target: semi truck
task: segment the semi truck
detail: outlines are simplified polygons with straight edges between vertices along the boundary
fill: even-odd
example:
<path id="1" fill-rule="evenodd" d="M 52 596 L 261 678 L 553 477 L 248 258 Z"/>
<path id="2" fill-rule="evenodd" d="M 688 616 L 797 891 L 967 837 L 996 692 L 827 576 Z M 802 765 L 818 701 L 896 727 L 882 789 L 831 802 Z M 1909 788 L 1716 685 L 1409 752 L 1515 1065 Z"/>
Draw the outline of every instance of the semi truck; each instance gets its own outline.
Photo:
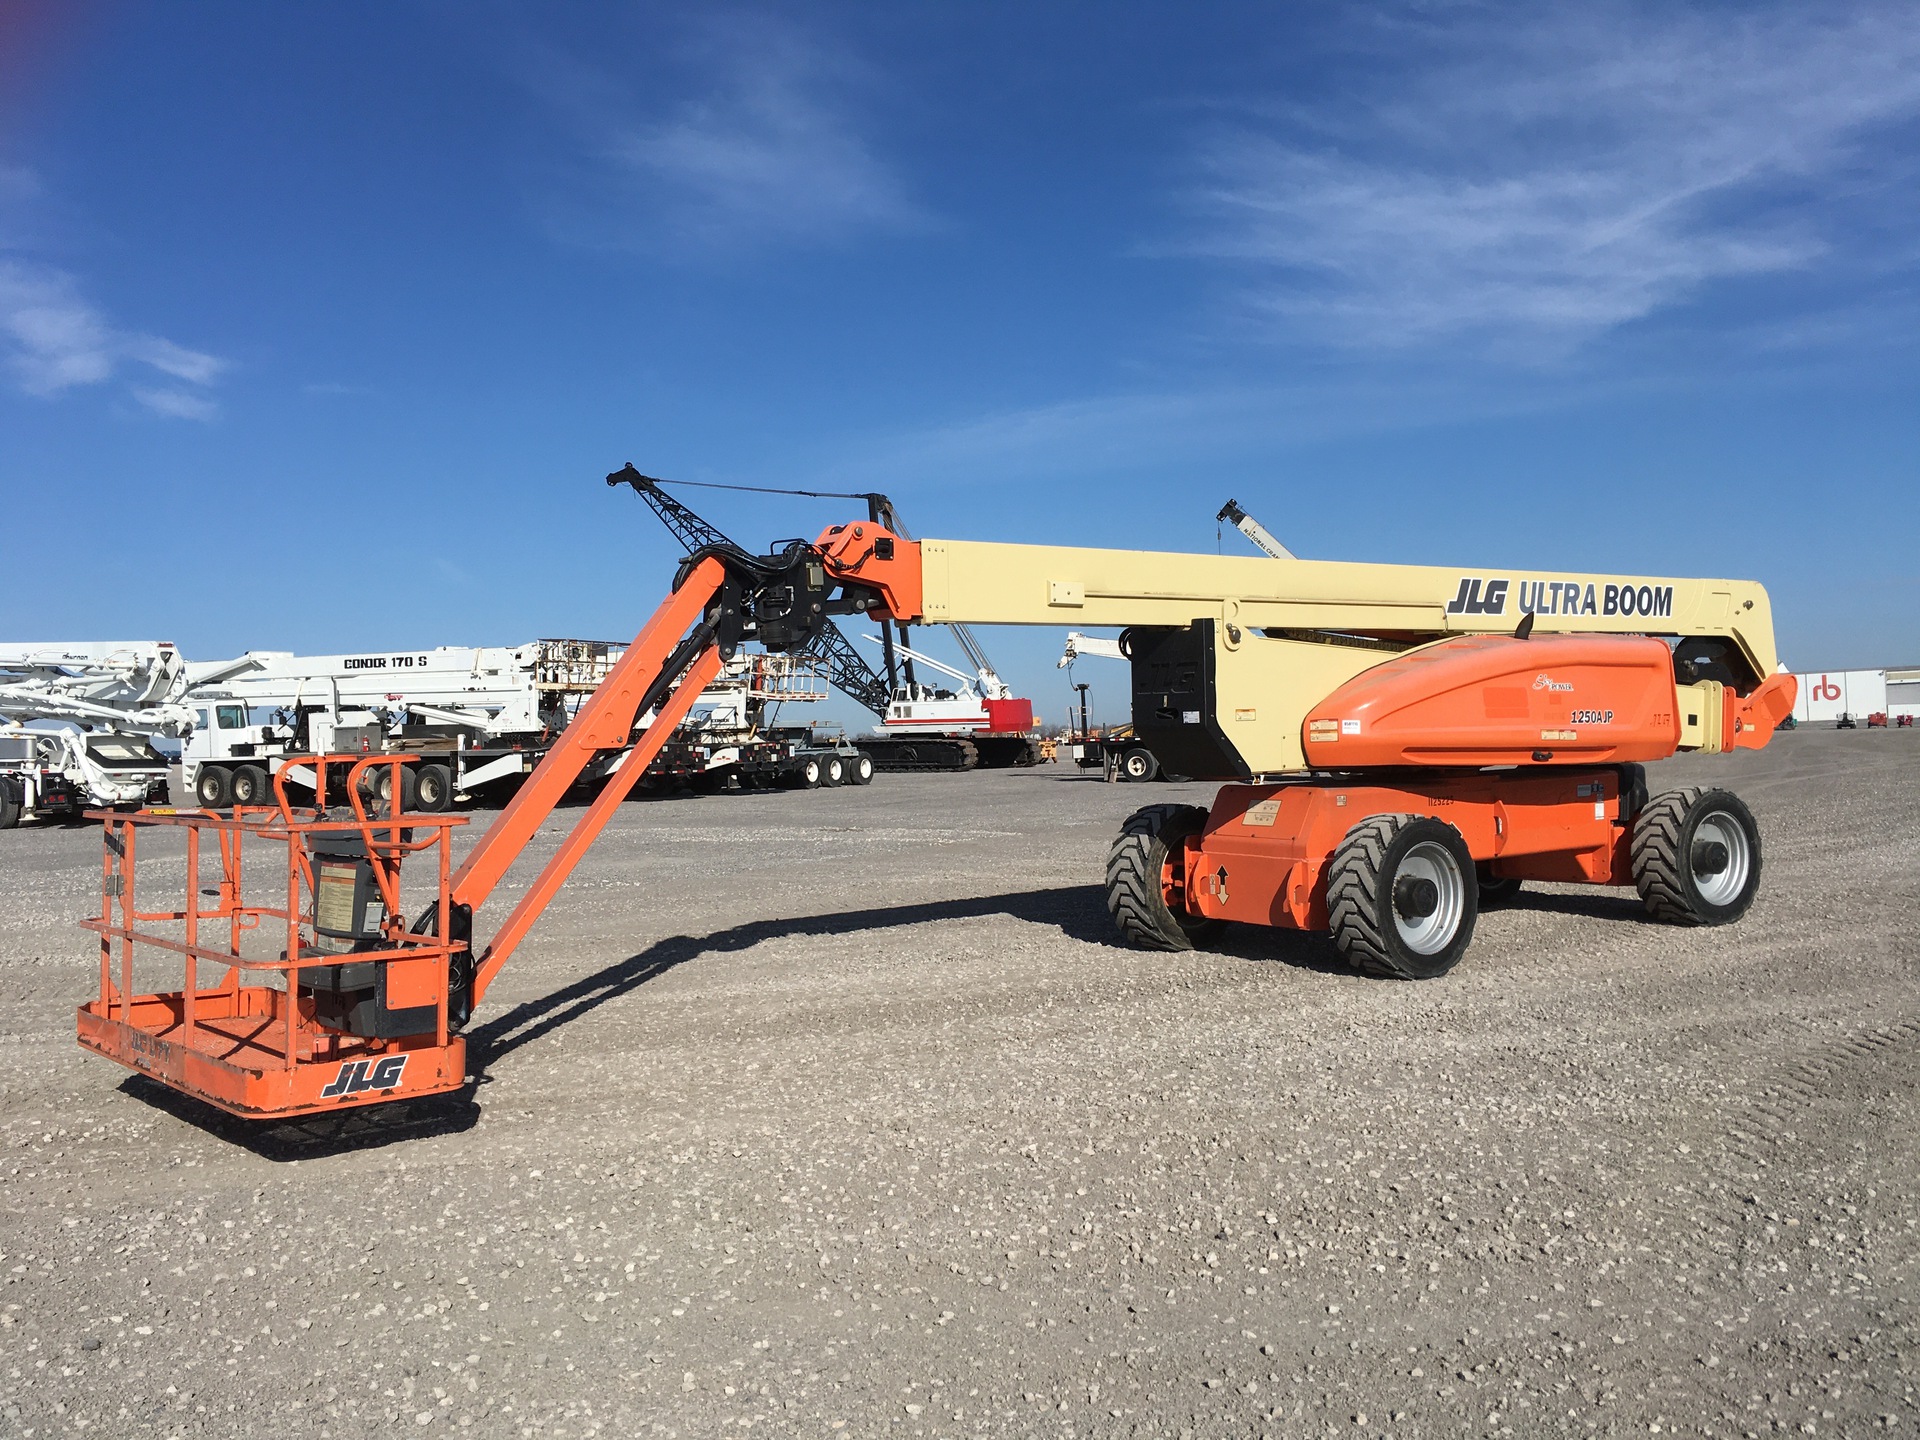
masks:
<path id="1" fill-rule="evenodd" d="M 731 658 L 698 697 L 688 714 L 648 766 L 643 785 L 658 789 L 680 784 L 701 792 L 778 787 L 806 789 L 869 785 L 876 770 L 872 761 L 843 737 L 812 725 L 778 725 L 779 711 L 788 703 L 814 703 L 828 697 L 824 660 L 812 655 L 783 655 L 742 651 Z"/>

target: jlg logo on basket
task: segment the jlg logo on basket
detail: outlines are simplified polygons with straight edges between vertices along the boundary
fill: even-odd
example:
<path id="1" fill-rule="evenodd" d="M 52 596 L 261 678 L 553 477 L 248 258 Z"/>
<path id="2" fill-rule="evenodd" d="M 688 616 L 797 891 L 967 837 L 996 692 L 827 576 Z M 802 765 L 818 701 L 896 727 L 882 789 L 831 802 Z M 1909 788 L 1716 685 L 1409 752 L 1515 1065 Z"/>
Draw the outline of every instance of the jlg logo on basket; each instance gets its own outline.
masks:
<path id="1" fill-rule="evenodd" d="M 409 1056 L 402 1054 L 381 1059 L 377 1062 L 365 1059 L 343 1063 L 334 1081 L 320 1092 L 320 1098 L 334 1098 L 374 1090 L 391 1090 L 399 1085 Z"/>

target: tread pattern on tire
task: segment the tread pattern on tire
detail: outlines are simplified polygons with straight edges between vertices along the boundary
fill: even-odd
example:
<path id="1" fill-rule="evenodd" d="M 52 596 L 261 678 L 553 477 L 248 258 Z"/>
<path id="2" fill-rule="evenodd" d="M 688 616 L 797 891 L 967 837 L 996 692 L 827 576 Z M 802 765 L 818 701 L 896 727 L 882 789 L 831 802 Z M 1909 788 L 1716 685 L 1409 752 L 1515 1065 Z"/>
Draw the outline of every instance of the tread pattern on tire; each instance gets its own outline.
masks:
<path id="1" fill-rule="evenodd" d="M 1331 935 L 1337 948 L 1354 970 L 1387 978 L 1408 979 L 1416 978 L 1396 961 L 1379 924 L 1381 871 L 1387 848 L 1401 829 L 1421 817 L 1409 814 L 1376 814 L 1354 827 L 1336 850 L 1329 869 L 1328 896 Z"/>
<path id="2" fill-rule="evenodd" d="M 1189 822 L 1197 829 L 1204 824 L 1207 812 L 1196 807 L 1170 804 L 1144 807 L 1128 818 L 1110 849 L 1106 868 L 1108 908 L 1123 937 L 1137 948 L 1166 951 L 1192 950 L 1196 938 L 1168 915 L 1160 890 L 1159 857 L 1155 849 L 1164 847 L 1166 835 L 1185 836 Z M 1204 934 L 1207 927 L 1195 927 Z"/>
<path id="3" fill-rule="evenodd" d="M 1702 921 L 1688 898 L 1680 844 L 1681 831 L 1689 811 L 1706 791 L 1706 787 L 1695 786 L 1661 793 L 1649 800 L 1636 819 L 1631 844 L 1631 865 L 1636 887 L 1649 913 L 1661 921 L 1682 925 L 1698 925 Z"/>

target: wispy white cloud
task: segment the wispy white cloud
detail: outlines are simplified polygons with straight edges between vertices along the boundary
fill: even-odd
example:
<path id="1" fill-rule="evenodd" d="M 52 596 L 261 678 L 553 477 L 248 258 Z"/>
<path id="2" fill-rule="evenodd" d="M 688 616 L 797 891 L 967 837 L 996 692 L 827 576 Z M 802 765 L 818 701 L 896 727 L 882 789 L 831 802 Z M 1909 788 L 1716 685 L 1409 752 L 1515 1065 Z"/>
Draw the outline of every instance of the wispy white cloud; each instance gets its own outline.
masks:
<path id="1" fill-rule="evenodd" d="M 1532 352 L 1563 349 L 1698 296 L 1711 282 L 1820 270 L 1848 262 L 1860 211 L 1910 186 L 1899 145 L 1872 144 L 1877 134 L 1920 115 L 1920 9 L 1898 4 L 1848 9 L 1794 6 L 1688 12 L 1665 8 L 1442 9 L 1392 23 L 1356 100 L 1312 111 L 1247 108 L 1211 129 L 1198 151 L 1198 180 L 1185 197 L 1202 222 L 1170 251 L 1231 261 L 1247 271 L 1240 300 L 1265 333 L 1390 348 L 1475 337 Z"/>
<path id="2" fill-rule="evenodd" d="M 226 367 L 223 360 L 160 337 L 119 329 L 83 296 L 75 277 L 51 267 L 0 258 L 0 356 L 18 388 L 35 397 L 52 398 L 74 389 L 107 383 L 126 366 L 146 367 L 182 384 L 161 388 L 132 387 L 132 396 L 150 411 L 171 418 L 212 419 L 218 407 L 205 392 Z"/>
<path id="3" fill-rule="evenodd" d="M 573 238 L 672 246 L 691 252 L 744 249 L 772 243 L 832 243 L 868 233 L 922 228 L 932 221 L 866 134 L 856 101 L 867 80 L 856 62 L 764 17 L 707 20 L 680 53 L 684 98 L 661 109 L 647 106 L 645 89 L 581 61 L 548 56 L 537 89 L 572 118 L 588 167 L 557 202 L 555 226 Z"/>
<path id="4" fill-rule="evenodd" d="M 1377 367 L 1365 376 L 1338 372 L 1313 381 L 1266 379 L 1104 395 L 993 410 L 956 420 L 847 440 L 811 469 L 809 479 L 824 486 L 895 486 L 906 476 L 920 486 L 1012 486 L 1141 472 L 1199 472 L 1254 458 L 1272 462 L 1297 450 L 1356 435 L 1455 421 L 1469 411 L 1479 416 L 1529 413 L 1558 402 L 1553 387 L 1515 379 L 1493 396 L 1469 377 Z"/>
<path id="5" fill-rule="evenodd" d="M 165 417 L 206 421 L 218 415 L 218 405 L 205 395 L 175 387 L 165 388 L 151 388 L 135 386 L 131 392 L 137 401 L 152 412 Z"/>

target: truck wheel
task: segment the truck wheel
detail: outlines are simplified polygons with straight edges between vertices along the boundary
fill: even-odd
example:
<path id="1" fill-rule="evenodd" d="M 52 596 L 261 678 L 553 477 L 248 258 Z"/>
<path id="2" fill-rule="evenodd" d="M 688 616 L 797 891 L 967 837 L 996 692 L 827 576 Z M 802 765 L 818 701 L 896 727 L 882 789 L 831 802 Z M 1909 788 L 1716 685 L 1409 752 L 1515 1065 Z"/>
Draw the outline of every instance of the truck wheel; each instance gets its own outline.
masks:
<path id="1" fill-rule="evenodd" d="M 382 768 L 370 773 L 371 787 L 371 799 L 377 808 L 375 813 L 384 813 L 389 809 L 393 783 L 391 769 Z M 402 766 L 401 771 L 401 793 L 399 809 L 401 813 L 415 813 L 417 809 L 417 776 L 414 768 Z"/>
<path id="2" fill-rule="evenodd" d="M 200 807 L 208 809 L 224 809 L 231 805 L 233 792 L 231 773 L 224 767 L 203 765 L 198 771 L 194 788 L 196 802 Z"/>
<path id="3" fill-rule="evenodd" d="M 1737 920 L 1748 910 L 1758 889 L 1762 857 L 1759 830 L 1747 805 L 1726 790 L 1693 787 L 1657 795 L 1642 809 L 1634 827 L 1630 854 L 1635 883 L 1650 914 L 1663 921 L 1686 925 L 1724 925 Z"/>
<path id="4" fill-rule="evenodd" d="M 1158 764 L 1151 752 L 1140 747 L 1125 751 L 1119 762 L 1120 779 L 1129 782 L 1140 783 L 1152 780 L 1158 772 Z"/>
<path id="5" fill-rule="evenodd" d="M 404 808 L 427 814 L 440 813 L 450 808 L 452 797 L 452 774 L 444 764 L 429 763 L 409 772 L 413 794 L 410 802 Z"/>
<path id="6" fill-rule="evenodd" d="M 835 753 L 825 757 L 822 764 L 821 786 L 826 787 L 838 787 L 845 778 L 845 765 L 841 757 Z"/>
<path id="7" fill-rule="evenodd" d="M 5 778 L 0 778 L 0 830 L 16 828 L 21 816 L 22 802 L 20 793 Z"/>
<path id="8" fill-rule="evenodd" d="M 1196 915 L 1185 908 L 1184 840 L 1202 831 L 1209 812 L 1195 806 L 1159 805 L 1143 808 L 1128 819 L 1110 849 L 1107 870 L 1107 905 L 1123 938 L 1136 948 L 1167 951 L 1188 950 L 1218 934 L 1224 923 Z"/>
<path id="9" fill-rule="evenodd" d="M 799 788 L 810 789 L 818 788 L 822 781 L 823 768 L 817 756 L 808 756 L 799 761 L 793 773 L 794 782 Z"/>
<path id="10" fill-rule="evenodd" d="M 260 767 L 252 765 L 242 765 L 232 770 L 230 783 L 232 803 L 238 805 L 257 806 L 271 803 L 272 793 L 271 783 L 265 771 Z"/>
<path id="11" fill-rule="evenodd" d="M 1468 948 L 1477 916 L 1478 889 L 1474 862 L 1460 833 L 1449 824 L 1429 817 L 1393 814 L 1373 816 L 1352 828 L 1336 850 L 1328 872 L 1328 896 L 1333 942 L 1354 969 L 1384 977 L 1414 980 L 1436 978 L 1450 971 Z"/>
<path id="12" fill-rule="evenodd" d="M 874 765 L 871 757 L 863 753 L 845 758 L 847 781 L 856 786 L 864 786 L 870 784 L 874 773 Z"/>

